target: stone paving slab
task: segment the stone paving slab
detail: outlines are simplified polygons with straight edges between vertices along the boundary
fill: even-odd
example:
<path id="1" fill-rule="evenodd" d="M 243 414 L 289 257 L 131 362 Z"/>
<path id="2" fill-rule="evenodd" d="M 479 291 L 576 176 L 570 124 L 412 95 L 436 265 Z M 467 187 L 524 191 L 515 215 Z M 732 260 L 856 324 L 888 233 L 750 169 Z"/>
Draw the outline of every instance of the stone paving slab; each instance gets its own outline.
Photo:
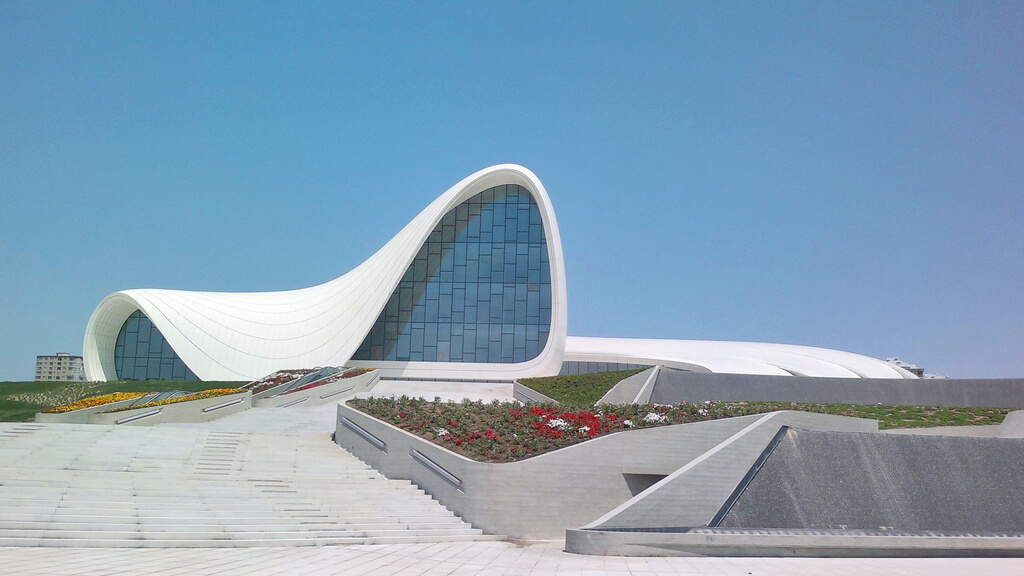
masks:
<path id="1" fill-rule="evenodd" d="M 858 575 L 884 575 L 929 576 L 978 574 L 986 576 L 1024 573 L 1024 559 L 786 558 L 638 558 L 581 556 L 562 552 L 563 541 L 521 545 L 505 542 L 487 542 L 244 549 L 144 549 L 0 548 L 0 566 L 5 576 L 113 576 L 120 575 L 271 576 L 297 574 L 314 576 L 341 575 L 419 576 L 450 575 L 540 576 L 719 575 L 797 576 L 820 574 L 835 576 Z"/>

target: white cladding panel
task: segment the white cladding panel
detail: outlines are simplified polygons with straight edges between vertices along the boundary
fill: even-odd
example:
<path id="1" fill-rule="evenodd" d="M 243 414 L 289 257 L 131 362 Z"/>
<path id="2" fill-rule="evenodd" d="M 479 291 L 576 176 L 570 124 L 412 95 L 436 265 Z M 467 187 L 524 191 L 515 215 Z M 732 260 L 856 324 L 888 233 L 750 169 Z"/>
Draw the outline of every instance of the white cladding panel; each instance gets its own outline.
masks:
<path id="1" fill-rule="evenodd" d="M 795 376 L 855 378 L 918 378 L 909 372 L 884 361 L 853 353 L 806 346 L 748 342 L 618 338 L 567 337 L 564 360 L 568 361 L 632 363 L 666 366 L 700 372 Z"/>

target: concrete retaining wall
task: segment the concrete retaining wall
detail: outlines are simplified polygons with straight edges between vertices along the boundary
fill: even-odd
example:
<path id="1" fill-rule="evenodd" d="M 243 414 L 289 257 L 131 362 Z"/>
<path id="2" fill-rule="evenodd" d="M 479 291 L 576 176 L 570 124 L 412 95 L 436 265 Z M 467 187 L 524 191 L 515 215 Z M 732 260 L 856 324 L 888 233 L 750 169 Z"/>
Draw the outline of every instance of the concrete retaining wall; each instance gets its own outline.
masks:
<path id="1" fill-rule="evenodd" d="M 635 403 L 639 404 L 648 403 L 655 387 L 661 366 L 656 366 L 624 379 L 609 390 L 597 403 L 598 405 L 607 404 L 624 404 Z"/>
<path id="2" fill-rule="evenodd" d="M 335 441 L 390 479 L 408 479 L 467 521 L 489 533 L 506 535 L 516 538 L 554 538 L 563 536 L 566 529 L 587 524 L 631 498 L 645 483 L 669 475 L 764 416 L 758 415 L 616 433 L 518 462 L 495 464 L 476 462 L 340 403 Z M 819 415 L 805 415 L 831 426 L 840 421 L 861 430 L 877 429 L 876 421 Z"/>
<path id="3" fill-rule="evenodd" d="M 996 436 L 1004 438 L 1024 438 L 1024 411 L 1019 410 L 1008 413 L 999 427 Z"/>
<path id="4" fill-rule="evenodd" d="M 1024 439 L 870 434 L 792 429 L 785 435 L 719 525 L 724 528 L 835 529 L 931 531 L 946 533 L 999 533 L 1024 534 L 1024 491 L 1020 482 L 1024 475 Z"/>
<path id="5" fill-rule="evenodd" d="M 654 485 L 584 528 L 627 528 L 708 526 L 758 458 L 783 426 L 811 430 L 833 430 L 877 433 L 877 421 L 839 416 L 787 411 L 780 411 L 751 417 L 747 425 Z"/>
<path id="6" fill-rule="evenodd" d="M 252 406 L 252 395 L 250 391 L 210 398 L 175 403 L 146 408 L 139 408 L 111 413 L 96 413 L 89 416 L 88 424 L 138 425 L 151 425 L 160 423 L 203 422 L 213 420 L 227 415 L 246 410 Z"/>
<path id="7" fill-rule="evenodd" d="M 707 529 L 697 529 L 685 532 L 628 532 L 573 530 L 567 531 L 566 550 L 580 554 L 623 556 L 696 556 L 776 557 L 1024 557 L 1024 538 L 1009 536 L 952 535 L 884 533 L 865 534 L 854 532 L 829 533 L 821 531 L 805 532 L 740 531 Z"/>
<path id="8" fill-rule="evenodd" d="M 380 370 L 374 370 L 364 374 L 340 380 L 305 390 L 268 397 L 257 398 L 252 404 L 256 407 L 317 406 L 349 398 L 358 393 L 368 391 L 376 385 L 380 378 Z"/>
<path id="9" fill-rule="evenodd" d="M 910 436 L 811 429 L 794 420 L 784 433 L 778 432 L 774 449 L 763 448 L 756 462 L 745 461 L 773 427 L 755 423 L 597 521 L 566 533 L 566 550 L 572 553 L 639 556 L 697 555 L 732 556 L 1024 556 L 1024 503 L 1019 483 L 1024 452 L 1024 440 L 1016 439 Z M 733 493 L 722 499 L 729 487 Z"/>
<path id="10" fill-rule="evenodd" d="M 770 401 L 820 403 L 882 404 L 933 406 L 990 407 L 1024 408 L 1024 379 L 899 379 L 822 378 L 701 373 L 686 372 L 664 367 L 660 372 L 650 401 L 656 403 L 701 402 L 706 400 L 719 401 Z"/>
<path id="11" fill-rule="evenodd" d="M 517 400 L 524 403 L 552 403 L 557 404 L 557 401 L 543 394 L 516 381 L 513 385 L 513 397 Z"/>

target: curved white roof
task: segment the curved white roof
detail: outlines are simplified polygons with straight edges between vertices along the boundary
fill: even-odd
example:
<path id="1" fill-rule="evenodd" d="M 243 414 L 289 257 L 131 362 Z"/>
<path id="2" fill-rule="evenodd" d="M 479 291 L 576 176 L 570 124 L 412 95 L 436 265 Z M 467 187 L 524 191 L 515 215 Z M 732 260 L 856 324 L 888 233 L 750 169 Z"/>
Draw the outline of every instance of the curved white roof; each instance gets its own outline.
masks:
<path id="1" fill-rule="evenodd" d="M 95 308 L 86 330 L 83 355 L 88 380 L 115 380 L 114 352 L 117 336 L 127 317 L 139 309 L 151 320 L 185 364 L 202 380 L 251 380 L 280 369 L 335 365 L 365 365 L 383 368 L 388 376 L 501 380 L 558 373 L 562 360 L 660 364 L 699 371 L 762 374 L 881 378 L 914 377 L 910 373 L 876 359 L 849 353 L 810 347 L 759 343 L 567 337 L 567 305 L 564 263 L 557 221 L 548 194 L 537 177 L 525 167 L 507 164 L 486 168 L 462 180 L 431 203 L 380 250 L 352 271 L 323 285 L 291 291 L 252 293 L 227 293 L 148 289 L 126 290 L 109 295 Z M 532 195 L 540 211 L 549 253 L 552 299 L 552 322 L 546 346 L 534 360 L 515 364 L 443 362 L 351 362 L 351 358 L 365 338 L 421 246 L 444 215 L 464 201 L 491 187 L 508 184 L 520 185 Z"/>
<path id="2" fill-rule="evenodd" d="M 564 360 L 568 361 L 633 363 L 654 365 L 658 364 L 692 371 L 705 372 L 770 375 L 854 378 L 918 378 L 909 372 L 884 361 L 853 353 L 807 346 L 749 342 L 654 339 L 567 337 Z"/>
<path id="3" fill-rule="evenodd" d="M 374 255 L 347 274 L 319 286 L 291 291 L 255 293 L 223 293 L 149 289 L 127 290 L 109 295 L 98 305 L 87 326 L 83 353 L 88 380 L 116 380 L 113 353 L 118 332 L 128 316 L 138 308 L 149 318 L 188 367 L 203 380 L 244 380 L 257 378 L 279 369 L 360 363 L 349 362 L 390 297 L 421 245 L 446 213 L 478 193 L 498 185 L 517 184 L 531 193 L 540 211 L 549 252 L 552 299 L 552 323 L 546 346 L 534 360 L 513 364 L 418 362 L 386 362 L 364 363 L 386 368 L 388 374 L 427 378 L 442 377 L 502 379 L 557 372 L 561 364 L 567 324 L 565 274 L 560 237 L 551 202 L 540 180 L 525 167 L 507 164 L 490 167 L 467 177 L 436 199 Z"/>

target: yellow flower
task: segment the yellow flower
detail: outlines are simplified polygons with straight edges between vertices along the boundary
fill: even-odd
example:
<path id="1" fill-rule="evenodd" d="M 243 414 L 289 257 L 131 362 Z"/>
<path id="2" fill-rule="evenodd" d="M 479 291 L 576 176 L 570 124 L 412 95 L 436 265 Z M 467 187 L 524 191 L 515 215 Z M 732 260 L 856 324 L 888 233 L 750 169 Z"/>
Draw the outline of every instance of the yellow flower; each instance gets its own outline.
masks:
<path id="1" fill-rule="evenodd" d="M 149 392 L 116 392 L 87 398 L 45 410 L 44 413 L 63 413 L 76 410 L 93 407 L 116 402 L 138 398 Z"/>
<path id="2" fill-rule="evenodd" d="M 122 411 L 132 409 L 145 408 L 165 405 L 193 400 L 203 399 L 244 392 L 246 390 L 239 388 L 221 388 L 219 389 L 213 389 L 205 390 L 200 392 L 163 400 L 150 402 L 144 404 L 121 407 L 105 411 L 106 413 Z"/>

